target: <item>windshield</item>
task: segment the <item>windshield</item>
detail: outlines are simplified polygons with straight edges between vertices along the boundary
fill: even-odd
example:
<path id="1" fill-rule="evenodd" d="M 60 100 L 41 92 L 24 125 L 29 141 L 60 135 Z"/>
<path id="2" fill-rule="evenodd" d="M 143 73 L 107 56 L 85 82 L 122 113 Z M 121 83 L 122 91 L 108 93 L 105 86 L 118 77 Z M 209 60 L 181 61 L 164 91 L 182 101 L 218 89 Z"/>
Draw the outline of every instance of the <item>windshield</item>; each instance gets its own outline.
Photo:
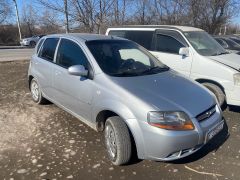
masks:
<path id="1" fill-rule="evenodd" d="M 184 34 L 191 44 L 196 51 L 200 54 L 204 56 L 214 56 L 224 54 L 228 53 L 227 52 L 222 46 L 207 33 L 203 31 L 194 31 L 190 32 L 185 32 Z"/>
<path id="2" fill-rule="evenodd" d="M 165 71 L 169 69 L 166 65 L 163 64 L 159 61 L 145 49 L 135 43 L 130 41 L 118 40 L 95 40 L 86 42 L 86 44 L 96 60 L 102 70 L 107 74 L 113 76 L 138 76 L 142 75 L 153 74 Z"/>

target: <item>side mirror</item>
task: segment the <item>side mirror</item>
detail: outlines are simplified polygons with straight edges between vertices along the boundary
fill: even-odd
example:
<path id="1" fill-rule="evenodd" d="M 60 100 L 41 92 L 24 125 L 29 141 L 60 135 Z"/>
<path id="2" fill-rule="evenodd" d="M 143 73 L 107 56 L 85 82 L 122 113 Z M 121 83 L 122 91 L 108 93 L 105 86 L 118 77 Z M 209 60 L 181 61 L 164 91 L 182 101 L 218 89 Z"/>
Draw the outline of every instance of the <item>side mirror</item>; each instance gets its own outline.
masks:
<path id="1" fill-rule="evenodd" d="M 88 76 L 88 69 L 87 71 L 83 65 L 75 65 L 73 66 L 72 66 L 68 68 L 68 72 L 70 75 L 81 76 L 85 77 Z"/>
<path id="2" fill-rule="evenodd" d="M 183 47 L 179 49 L 179 55 L 185 56 L 189 56 L 189 48 L 187 47 Z"/>

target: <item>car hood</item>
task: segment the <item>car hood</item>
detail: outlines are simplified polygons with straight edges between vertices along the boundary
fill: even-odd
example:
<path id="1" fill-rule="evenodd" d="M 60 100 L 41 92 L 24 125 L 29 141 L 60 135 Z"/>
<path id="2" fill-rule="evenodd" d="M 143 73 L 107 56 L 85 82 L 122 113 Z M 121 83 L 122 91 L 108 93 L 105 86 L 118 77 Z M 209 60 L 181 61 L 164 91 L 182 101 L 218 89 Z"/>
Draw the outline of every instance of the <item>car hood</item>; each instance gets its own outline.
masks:
<path id="1" fill-rule="evenodd" d="M 142 76 L 128 77 L 111 77 L 112 80 L 122 88 L 123 88 L 129 93 L 141 100 L 147 103 L 157 110 L 168 111 L 178 110 L 179 111 L 184 111 L 192 117 L 194 117 L 200 113 L 201 113 L 216 103 L 215 99 L 211 93 L 199 84 L 188 79 L 179 74 L 174 71 L 168 71 L 166 72 L 158 73 L 158 74 Z"/>
<path id="2" fill-rule="evenodd" d="M 238 54 L 230 53 L 231 54 L 227 54 L 215 56 L 209 56 L 209 58 L 218 62 L 224 64 L 233 68 L 239 71 L 240 69 L 240 56 Z"/>

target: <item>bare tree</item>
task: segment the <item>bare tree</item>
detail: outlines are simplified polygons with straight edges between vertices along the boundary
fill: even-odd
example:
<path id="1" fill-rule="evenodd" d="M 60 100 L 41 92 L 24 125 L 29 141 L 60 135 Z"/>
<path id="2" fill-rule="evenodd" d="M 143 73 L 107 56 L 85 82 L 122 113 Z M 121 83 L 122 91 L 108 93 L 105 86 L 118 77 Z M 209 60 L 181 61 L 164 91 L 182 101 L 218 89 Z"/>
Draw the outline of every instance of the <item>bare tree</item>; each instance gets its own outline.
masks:
<path id="1" fill-rule="evenodd" d="M 0 24 L 1 24 L 6 21 L 6 19 L 11 13 L 11 9 L 7 0 L 1 0 L 0 3 Z"/>
<path id="2" fill-rule="evenodd" d="M 35 34 L 36 33 L 35 30 L 38 23 L 38 18 L 37 11 L 33 8 L 32 4 L 26 4 L 28 5 L 24 5 L 23 8 L 22 12 L 21 25 L 23 33 L 26 36 L 31 36 Z"/>
<path id="3" fill-rule="evenodd" d="M 67 34 L 69 31 L 69 17 L 68 4 L 68 0 L 60 0 L 62 1 L 56 0 L 55 1 L 49 0 L 37 0 L 39 4 L 40 4 L 50 10 L 52 10 L 60 13 L 64 15 L 65 19 L 65 30 Z"/>

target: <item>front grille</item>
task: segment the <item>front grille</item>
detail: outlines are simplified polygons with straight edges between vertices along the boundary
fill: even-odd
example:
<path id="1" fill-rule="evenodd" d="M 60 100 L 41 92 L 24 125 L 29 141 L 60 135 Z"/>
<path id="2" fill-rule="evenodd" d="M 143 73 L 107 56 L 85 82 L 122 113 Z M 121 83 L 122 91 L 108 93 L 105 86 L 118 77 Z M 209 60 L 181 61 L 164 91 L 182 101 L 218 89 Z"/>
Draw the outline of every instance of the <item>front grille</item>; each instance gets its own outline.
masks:
<path id="1" fill-rule="evenodd" d="M 200 114 L 196 116 L 196 118 L 199 122 L 209 118 L 210 117 L 216 112 L 216 105 L 215 105 L 211 107 L 205 111 Z"/>

